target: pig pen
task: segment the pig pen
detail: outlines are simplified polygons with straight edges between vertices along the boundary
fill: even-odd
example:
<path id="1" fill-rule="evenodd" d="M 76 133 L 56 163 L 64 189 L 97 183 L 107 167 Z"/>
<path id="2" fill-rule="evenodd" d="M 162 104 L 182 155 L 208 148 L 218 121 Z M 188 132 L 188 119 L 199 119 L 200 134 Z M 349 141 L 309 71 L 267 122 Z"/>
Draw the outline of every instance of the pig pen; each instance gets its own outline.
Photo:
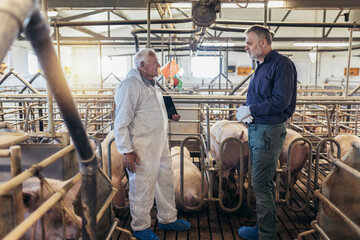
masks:
<path id="1" fill-rule="evenodd" d="M 64 197 L 67 191 L 77 182 L 81 180 L 81 176 L 78 172 L 78 162 L 75 157 L 74 146 L 70 143 L 68 134 L 64 134 L 62 143 L 66 146 L 59 144 L 34 144 L 25 142 L 40 136 L 39 135 L 25 133 L 11 132 L 0 134 L 0 158 L 1 162 L 0 181 L 0 238 L 5 239 L 19 239 L 34 225 L 39 218 L 46 214 L 55 210 L 48 210 Z M 97 205 L 96 203 L 97 221 L 97 239 L 104 239 L 110 230 L 111 224 L 115 228 L 118 222 L 113 219 L 113 214 L 110 210 L 110 204 L 115 192 L 105 174 L 99 169 L 96 173 Z M 68 183 L 60 190 L 56 189 L 49 199 L 38 207 L 36 205 L 29 214 L 24 212 L 25 198 L 22 189 L 23 182 L 34 176 L 38 177 L 44 186 L 52 191 L 51 187 L 47 182 L 47 177 L 51 177 L 51 181 L 58 180 L 65 180 L 73 177 L 69 185 Z M 66 213 L 63 217 L 70 215 L 73 222 L 81 226 L 81 223 L 75 221 L 75 214 L 81 217 L 80 195 L 77 195 L 73 203 L 75 212 L 70 207 L 63 204 L 61 206 Z M 47 222 L 44 220 L 46 226 L 50 228 L 55 228 L 55 222 Z M 39 189 L 40 195 L 44 194 L 43 189 Z M 46 230 L 39 229 L 47 234 Z M 36 201 L 41 201 L 39 196 Z M 67 229 L 69 225 L 64 225 Z M 29 239 L 27 235 L 24 239 Z M 42 134 L 41 137 L 47 136 Z"/>
<path id="2" fill-rule="evenodd" d="M 156 219 L 156 210 L 154 207 L 151 212 L 152 220 L 152 224 L 151 229 L 158 235 L 160 239 L 166 239 L 193 240 L 191 239 L 206 240 L 211 239 L 216 240 L 241 239 L 237 233 L 239 227 L 243 226 L 254 225 L 255 223 L 255 213 L 242 207 L 236 213 L 228 213 L 223 211 L 220 207 L 218 203 L 212 203 L 207 209 L 197 212 L 179 212 L 178 217 L 186 220 L 191 223 L 191 229 L 186 232 L 177 232 L 158 230 L 158 222 Z M 309 230 L 311 227 L 310 222 L 315 219 L 317 213 L 313 210 L 308 210 L 297 213 L 289 209 L 284 205 L 282 204 L 277 207 L 278 211 L 279 225 L 279 231 L 276 239 L 296 239 L 299 233 Z M 304 199 L 306 191 L 306 178 L 301 178 L 294 187 L 295 193 L 294 202 L 298 208 L 305 203 Z M 125 210 L 119 217 L 120 222 L 119 226 L 126 229 L 130 229 L 131 218 L 129 210 Z M 127 235 L 121 233 L 113 239 L 127 239 Z M 304 238 L 307 239 L 316 239 L 315 235 Z M 282 195 L 283 199 L 285 197 L 283 193 Z"/>
<path id="3" fill-rule="evenodd" d="M 155 207 L 151 210 L 152 222 L 151 229 L 162 239 L 232 239 L 241 239 L 237 233 L 239 227 L 244 226 L 254 225 L 256 221 L 255 212 L 246 208 L 245 199 L 243 205 L 238 211 L 231 213 L 226 212 L 220 207 L 218 202 L 212 202 L 209 207 L 201 211 L 195 212 L 187 212 L 179 211 L 178 217 L 190 221 L 192 225 L 191 229 L 187 232 L 179 232 L 163 231 L 158 229 L 158 222 L 156 219 L 156 211 Z M 297 239 L 299 234 L 312 229 L 311 222 L 316 219 L 317 211 L 314 204 L 311 200 L 309 208 L 302 211 L 296 212 L 288 208 L 285 203 L 277 203 L 279 226 L 279 230 L 276 239 Z M 306 203 L 307 183 L 308 179 L 307 174 L 307 163 L 294 187 L 293 198 L 291 204 L 292 207 L 297 209 L 303 207 Z M 320 161 L 318 175 L 318 182 L 320 185 L 331 169 L 331 165 L 325 158 L 325 152 L 320 153 Z M 304 129 L 303 134 L 311 141 L 313 148 L 313 155 L 315 152 L 316 146 L 319 141 L 328 136 L 328 132 L 326 132 L 322 129 L 318 132 L 314 133 Z M 120 221 L 120 226 L 126 229 L 130 229 L 131 217 L 130 212 L 127 210 L 121 213 L 118 217 Z M 300 130 L 304 125 L 303 123 L 299 124 L 293 120 L 288 126 L 296 130 Z M 285 187 L 280 184 L 280 195 L 281 199 L 285 199 Z M 315 233 L 311 233 L 302 239 L 319 239 Z M 319 110 L 325 114 L 321 115 L 317 112 L 317 115 L 326 119 L 326 108 L 323 107 Z M 232 185 L 232 198 L 233 202 L 238 201 L 235 197 L 235 185 Z M 312 170 L 312 179 L 310 195 L 313 196 L 313 188 L 314 170 Z M 115 239 L 127 239 L 126 234 L 120 233 Z M 213 190 L 215 198 L 218 190 L 216 185 Z M 196 149 L 191 155 L 197 157 L 198 155 Z M 206 134 L 206 130 L 204 131 L 200 129 L 200 133 Z M 252 196 L 252 205 L 254 206 L 255 200 Z M 225 111 L 230 111 L 234 109 L 221 109 Z M 213 123 L 212 118 L 208 123 Z M 204 113 L 207 110 L 203 109 Z M 186 134 L 186 131 L 181 134 Z M 324 127 L 328 125 L 324 124 Z"/>
<path id="4" fill-rule="evenodd" d="M 221 209 L 217 202 L 209 204 L 209 207 L 199 212 L 179 212 L 179 218 L 187 219 L 192 225 L 191 231 L 179 233 L 167 231 L 158 230 L 158 223 L 156 219 L 156 211 L 154 208 L 151 213 L 153 222 L 152 227 L 161 239 L 240 239 L 237 234 L 238 227 L 245 225 L 253 225 L 255 222 L 255 213 L 247 208 L 244 202 L 240 210 L 233 213 L 228 213 Z M 315 219 L 316 213 L 314 209 L 307 210 L 302 212 L 296 213 L 290 210 L 283 204 L 278 204 L 279 224 L 279 231 L 277 239 L 295 239 L 299 233 L 311 229 L 310 222 Z M 298 208 L 305 203 L 306 186 L 307 176 L 302 176 L 295 185 L 294 202 L 294 207 Z M 128 209 L 117 214 L 120 223 L 117 225 L 130 231 L 131 216 Z M 329 170 L 326 161 L 321 161 L 320 166 L 319 177 L 320 181 L 324 178 Z M 128 239 L 128 234 L 120 233 L 112 239 Z M 231 185 L 230 189 L 233 198 L 233 202 L 236 202 L 235 193 L 235 185 Z M 284 188 L 282 185 L 280 193 L 281 197 L 285 198 Z M 215 184 L 214 189 L 214 197 L 217 197 L 218 188 Z M 312 234 L 308 239 L 316 239 Z M 196 163 L 199 160 L 195 157 L 194 159 Z M 192 156 L 198 156 L 196 152 Z M 254 198 L 251 203 L 254 204 Z M 127 189 L 129 185 L 125 185 Z"/>
<path id="5" fill-rule="evenodd" d="M 202 240 L 206 240 L 210 239 L 217 240 L 240 239 L 237 232 L 239 227 L 244 226 L 254 225 L 256 221 L 256 215 L 254 210 L 247 208 L 245 194 L 243 203 L 240 209 L 233 213 L 229 213 L 220 208 L 219 202 L 211 202 L 206 209 L 196 212 L 189 212 L 179 211 L 178 217 L 186 220 L 191 223 L 191 229 L 186 232 L 176 232 L 159 230 L 158 226 L 158 222 L 156 218 L 156 206 L 151 211 L 152 222 L 151 229 L 158 235 L 160 239 L 169 240 L 175 239 L 182 240 L 191 240 L 195 239 Z M 285 203 L 278 203 L 277 207 L 279 223 L 279 230 L 276 239 L 283 240 L 296 239 L 299 234 L 305 231 L 312 230 L 311 223 L 316 217 L 317 211 L 311 203 L 309 208 L 299 212 L 295 212 L 289 209 Z M 307 181 L 306 168 L 304 168 L 300 177 L 294 186 L 293 199 L 291 206 L 295 208 L 299 208 L 305 205 L 306 201 Z M 123 211 L 117 216 L 120 221 L 119 226 L 125 229 L 130 230 L 131 217 L 129 209 Z M 330 170 L 331 165 L 325 159 L 320 158 L 318 180 L 320 184 Z M 231 197 L 225 204 L 229 204 L 232 208 L 236 204 L 238 199 L 235 195 L 236 190 L 235 184 L 231 183 L 230 187 Z M 285 199 L 285 189 L 282 184 L 280 187 L 280 198 Z M 120 233 L 112 239 L 127 239 L 128 235 Z M 318 239 L 315 234 L 310 234 L 303 239 Z M 215 198 L 217 197 L 218 187 L 216 183 L 213 190 Z M 256 201 L 252 195 L 251 200 L 253 208 Z M 195 152 L 194 156 L 198 155 Z M 248 183 L 245 180 L 245 185 Z M 197 160 L 195 157 L 195 164 Z"/>
<path id="6" fill-rule="evenodd" d="M 218 203 L 211 203 L 208 209 L 197 212 L 179 212 L 179 217 L 189 220 L 193 226 L 189 232 L 182 233 L 166 232 L 158 229 L 158 223 L 156 220 L 156 209 L 152 210 L 152 228 L 161 239 L 240 239 L 237 234 L 237 231 L 240 226 L 255 224 L 255 213 L 245 208 L 245 202 L 243 207 L 234 213 L 227 213 L 220 208 Z M 187 136 L 201 136 L 206 133 L 202 128 L 206 103 L 186 100 L 179 97 L 174 97 L 174 101 L 182 117 L 180 122 L 170 122 L 169 137 L 172 146 L 177 145 Z M 285 204 L 278 204 L 279 228 L 279 232 L 276 239 L 296 239 L 298 234 L 311 229 L 311 221 L 315 219 L 316 215 L 316 209 L 312 206 L 307 210 L 299 212 L 294 212 L 286 207 Z M 288 124 L 295 129 L 304 129 L 302 135 L 307 137 L 316 146 L 317 142 L 323 138 L 328 136 L 327 128 L 326 111 L 324 107 L 314 109 L 307 104 L 304 111 L 304 105 L 299 105 L 297 110 L 300 116 L 309 115 L 307 111 L 317 116 L 316 120 L 308 118 L 298 119 L 295 118 Z M 77 104 L 84 106 L 79 106 L 80 112 L 85 113 L 80 115 L 88 126 L 95 122 L 100 121 L 97 117 L 101 117 L 108 113 L 111 108 L 109 97 L 101 101 L 110 108 L 106 111 L 98 113 L 101 106 L 92 105 L 92 101 L 100 99 L 100 96 L 93 96 L 86 95 L 86 101 L 84 96 L 77 96 Z M 357 109 L 345 109 L 340 107 L 336 112 L 338 118 L 331 119 L 332 126 L 339 126 L 340 121 L 344 130 L 346 129 L 356 133 L 357 127 L 357 121 L 347 122 L 348 126 L 344 124 L 346 118 L 357 119 Z M 303 175 L 297 182 L 294 187 L 293 201 L 294 207 L 298 208 L 305 203 L 307 177 Z M 120 226 L 130 231 L 131 216 L 128 210 L 124 210 L 118 217 L 120 222 Z M 330 170 L 327 161 L 321 160 L 320 164 L 319 179 L 320 184 Z M 209 109 L 214 113 L 219 114 L 217 111 L 226 116 L 233 114 L 235 108 L 219 108 L 222 106 L 216 106 Z M 30 129 L 30 122 L 40 122 L 36 114 L 33 120 L 29 119 L 29 134 L 36 135 L 30 131 L 36 132 L 38 127 L 34 130 Z M 127 239 L 128 235 L 121 233 L 112 239 Z M 198 156 L 197 143 L 191 148 L 194 156 Z M 313 126 L 317 124 L 322 127 L 319 132 L 313 132 Z M 284 186 L 281 186 L 280 196 L 285 199 Z M 112 123 L 101 119 L 103 128 Z M 304 237 L 304 239 L 316 239 L 315 234 Z M 339 131 L 338 128 L 334 128 L 332 135 Z M 5 117 L 11 114 L 9 108 L 9 113 L 0 115 Z M 45 117 L 44 122 L 44 129 L 48 124 Z M 12 123 L 20 123 L 17 118 Z M 27 109 L 35 108 L 28 104 Z M 41 108 L 45 112 L 45 103 Z M 212 122 L 218 119 L 208 119 Z M 22 114 L 25 119 L 27 114 Z M 29 103 L 33 101 L 25 99 Z M 100 134 L 94 134 L 97 138 Z M 344 120 L 339 121 L 341 116 Z M 95 100 L 88 100 L 93 97 Z M 18 117 L 21 110 L 18 110 Z M 319 125 L 320 120 L 324 121 Z M 1 107 L 6 107 L 3 103 Z M 235 190 L 231 191 L 234 195 Z"/>

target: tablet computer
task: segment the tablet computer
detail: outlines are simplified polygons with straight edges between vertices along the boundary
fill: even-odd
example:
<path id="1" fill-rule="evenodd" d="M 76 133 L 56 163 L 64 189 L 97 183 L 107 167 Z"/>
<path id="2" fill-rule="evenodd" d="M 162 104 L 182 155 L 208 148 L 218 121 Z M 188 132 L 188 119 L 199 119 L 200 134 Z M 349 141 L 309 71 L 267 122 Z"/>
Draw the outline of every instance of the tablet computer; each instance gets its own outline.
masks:
<path id="1" fill-rule="evenodd" d="M 177 112 L 175 106 L 171 97 L 172 96 L 163 96 L 164 102 L 166 107 L 168 118 L 168 119 L 172 119 L 172 115 L 177 114 Z"/>

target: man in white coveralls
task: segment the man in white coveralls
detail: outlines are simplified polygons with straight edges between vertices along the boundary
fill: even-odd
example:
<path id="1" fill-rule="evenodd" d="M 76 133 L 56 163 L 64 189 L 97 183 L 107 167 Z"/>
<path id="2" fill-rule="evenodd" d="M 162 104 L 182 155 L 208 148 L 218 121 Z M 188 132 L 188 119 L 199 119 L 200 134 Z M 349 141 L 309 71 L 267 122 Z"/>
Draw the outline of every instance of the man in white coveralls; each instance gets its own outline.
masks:
<path id="1" fill-rule="evenodd" d="M 131 226 L 134 232 L 134 236 L 142 240 L 155 240 L 160 238 L 150 229 L 151 223 L 150 213 L 155 197 L 157 209 L 157 217 L 159 221 L 159 229 L 181 231 L 185 231 L 190 229 L 190 223 L 181 219 L 177 219 L 177 211 L 175 207 L 174 185 L 173 178 L 172 162 L 169 150 L 167 133 L 168 125 L 168 118 L 162 94 L 155 84 L 154 77 L 158 76 L 158 69 L 160 65 L 155 53 L 152 49 L 143 49 L 136 53 L 134 61 L 136 69 L 131 69 L 128 74 L 125 80 L 120 83 L 115 92 L 116 114 L 114 126 L 116 145 L 119 152 L 124 155 L 124 163 L 129 175 L 130 190 L 129 192 L 130 210 L 132 218 Z M 180 116 L 174 113 L 171 120 L 179 120 Z"/>

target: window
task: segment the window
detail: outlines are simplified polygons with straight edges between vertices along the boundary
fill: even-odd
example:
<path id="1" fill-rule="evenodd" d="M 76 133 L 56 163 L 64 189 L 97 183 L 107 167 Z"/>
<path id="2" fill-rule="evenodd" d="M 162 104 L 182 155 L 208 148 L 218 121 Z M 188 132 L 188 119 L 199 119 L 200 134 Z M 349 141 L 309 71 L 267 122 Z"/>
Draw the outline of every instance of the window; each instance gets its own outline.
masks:
<path id="1" fill-rule="evenodd" d="M 219 73 L 219 57 L 192 57 L 191 60 L 191 71 L 193 76 L 199 78 L 215 78 Z"/>
<path id="2" fill-rule="evenodd" d="M 103 78 L 104 78 L 108 77 L 111 73 L 115 75 L 115 76 L 119 78 L 123 78 L 127 75 L 128 71 L 127 62 L 127 58 L 125 57 L 102 57 L 102 70 Z"/>
<path id="3" fill-rule="evenodd" d="M 28 71 L 30 75 L 32 75 L 38 72 L 39 71 L 39 67 L 38 62 L 36 55 L 32 52 L 28 52 Z"/>

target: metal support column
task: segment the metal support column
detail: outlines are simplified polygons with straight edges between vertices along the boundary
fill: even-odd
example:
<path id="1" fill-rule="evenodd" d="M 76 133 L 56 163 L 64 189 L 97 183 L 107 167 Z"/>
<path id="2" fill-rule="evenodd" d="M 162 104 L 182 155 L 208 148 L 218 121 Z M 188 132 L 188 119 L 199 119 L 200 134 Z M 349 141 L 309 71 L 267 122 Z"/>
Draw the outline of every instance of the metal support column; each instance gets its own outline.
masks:
<path id="1" fill-rule="evenodd" d="M 151 0 L 148 0 L 147 5 L 147 43 L 146 47 L 149 48 L 150 48 L 150 41 L 151 25 Z"/>
<path id="2" fill-rule="evenodd" d="M 75 146 L 80 158 L 79 164 L 82 177 L 82 186 L 81 195 L 83 211 L 82 216 L 82 240 L 92 239 L 96 239 L 96 187 L 96 176 L 97 164 L 96 157 L 91 147 L 77 110 L 69 88 L 66 81 L 61 65 L 58 60 L 50 37 L 50 33 L 47 22 L 41 16 L 39 10 L 35 10 L 32 14 L 31 18 L 25 31 L 27 38 L 29 39 L 43 69 L 48 83 L 53 93 L 68 129 L 74 141 Z"/>
<path id="3" fill-rule="evenodd" d="M 102 64 L 102 51 L 101 44 L 99 41 L 99 52 L 100 68 L 100 78 L 101 82 L 100 86 L 102 90 L 103 88 L 103 79 Z"/>
<path id="4" fill-rule="evenodd" d="M 319 57 L 318 45 L 316 45 L 316 57 L 315 72 L 315 90 L 317 87 L 317 83 L 318 73 Z"/>
<path id="5" fill-rule="evenodd" d="M 350 28 L 349 38 L 348 55 L 347 69 L 346 78 L 345 96 L 346 99 L 348 96 L 349 79 L 350 71 L 351 56 L 352 46 L 353 30 L 355 28 Z M 354 26 L 356 26 L 356 22 L 354 22 Z"/>
<path id="6" fill-rule="evenodd" d="M 268 8 L 268 0 L 265 0 L 264 3 L 264 26 L 267 27 L 268 26 L 267 22 L 268 22 L 267 16 Z"/>

